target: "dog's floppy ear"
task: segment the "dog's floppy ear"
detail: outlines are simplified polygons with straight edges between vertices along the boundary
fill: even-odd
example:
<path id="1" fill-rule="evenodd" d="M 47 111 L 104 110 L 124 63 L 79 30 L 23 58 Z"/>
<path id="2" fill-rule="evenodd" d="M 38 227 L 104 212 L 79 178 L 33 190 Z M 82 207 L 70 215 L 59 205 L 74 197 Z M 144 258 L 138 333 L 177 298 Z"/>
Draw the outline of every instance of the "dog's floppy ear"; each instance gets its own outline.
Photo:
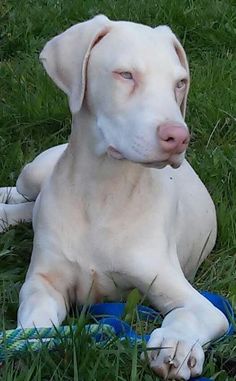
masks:
<path id="1" fill-rule="evenodd" d="M 190 77 L 188 61 L 183 47 L 179 41 L 173 33 L 174 40 L 173 38 L 174 47 L 179 59 L 182 66 L 186 69 L 188 76 L 187 85 L 184 97 L 182 102 L 180 106 L 181 112 L 183 116 L 185 119 L 187 100 L 189 90 L 190 82 Z"/>
<path id="2" fill-rule="evenodd" d="M 55 37 L 46 44 L 40 55 L 40 59 L 42 62 L 44 67 L 48 74 L 57 85 L 61 89 L 68 95 L 70 109 L 73 114 L 79 111 L 82 105 L 86 84 L 86 68 L 90 52 L 93 46 L 103 37 L 109 32 L 111 21 L 105 16 L 99 15 L 90 20 L 77 24 L 66 30 L 66 31 Z"/>

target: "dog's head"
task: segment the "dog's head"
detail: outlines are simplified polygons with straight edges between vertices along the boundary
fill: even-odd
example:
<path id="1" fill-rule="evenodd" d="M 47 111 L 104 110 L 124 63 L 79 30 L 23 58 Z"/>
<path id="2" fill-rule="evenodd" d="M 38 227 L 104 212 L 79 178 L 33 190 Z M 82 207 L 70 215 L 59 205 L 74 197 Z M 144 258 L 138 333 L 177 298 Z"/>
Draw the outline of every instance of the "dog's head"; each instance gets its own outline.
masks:
<path id="1" fill-rule="evenodd" d="M 129 22 L 113 22 L 104 16 L 100 15 L 93 19 L 73 26 L 47 43 L 42 52 L 40 57 L 48 74 L 54 81 L 69 97 L 69 103 L 72 114 L 78 113 L 84 103 L 96 122 L 93 127 L 96 135 L 96 145 L 95 149 L 98 155 L 102 155 L 106 153 L 116 159 L 125 159 L 147 165 L 160 168 L 168 164 L 177 167 L 181 164 L 189 139 L 188 129 L 184 121 L 187 97 L 189 86 L 189 71 L 186 56 L 182 46 L 168 27 L 162 26 L 155 28 Z"/>

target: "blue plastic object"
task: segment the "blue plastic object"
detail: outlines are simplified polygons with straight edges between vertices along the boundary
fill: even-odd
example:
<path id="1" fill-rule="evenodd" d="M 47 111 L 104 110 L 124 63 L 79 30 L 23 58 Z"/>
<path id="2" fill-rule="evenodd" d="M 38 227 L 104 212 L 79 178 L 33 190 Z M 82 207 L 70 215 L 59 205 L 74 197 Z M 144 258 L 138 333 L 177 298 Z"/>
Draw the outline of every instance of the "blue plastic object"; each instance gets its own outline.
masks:
<path id="1" fill-rule="evenodd" d="M 125 303 L 101 303 L 99 304 L 95 304 L 90 306 L 88 312 L 98 320 L 102 324 L 106 324 L 110 325 L 113 329 L 116 335 L 120 338 L 128 338 L 131 342 L 144 341 L 142 340 L 148 341 L 151 335 L 146 335 L 142 336 L 137 334 L 131 327 L 131 326 L 122 320 L 125 310 Z M 220 340 L 227 336 L 232 335 L 235 331 L 236 324 L 235 321 L 235 315 L 233 309 L 231 305 L 227 299 L 217 294 L 208 292 L 209 291 L 204 291 L 200 293 L 209 300 L 214 306 L 222 311 L 228 319 L 229 325 L 228 331 L 225 334 Z M 155 320 L 156 318 L 160 317 L 160 314 L 151 308 L 144 306 L 137 306 L 137 310 L 138 314 L 140 320 L 151 321 Z M 188 381 L 212 381 L 211 379 L 203 377 L 199 377 L 195 378 L 192 378 Z M 98 338 L 98 342 L 102 339 Z"/>

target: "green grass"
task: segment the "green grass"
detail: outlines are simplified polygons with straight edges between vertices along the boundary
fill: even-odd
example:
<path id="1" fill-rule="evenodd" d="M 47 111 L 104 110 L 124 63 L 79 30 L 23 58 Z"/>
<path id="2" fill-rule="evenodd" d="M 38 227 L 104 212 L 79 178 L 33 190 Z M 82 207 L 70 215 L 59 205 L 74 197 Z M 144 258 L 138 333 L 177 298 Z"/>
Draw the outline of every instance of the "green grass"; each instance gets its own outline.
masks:
<path id="1" fill-rule="evenodd" d="M 189 57 L 192 80 L 188 106 L 187 120 L 192 134 L 192 139 L 188 154 L 188 158 L 209 189 L 217 207 L 219 227 L 218 241 L 214 252 L 205 262 L 198 273 L 195 282 L 197 288 L 215 291 L 228 297 L 236 307 L 236 134 L 235 111 L 236 99 L 234 82 L 236 70 L 235 40 L 236 28 L 236 8 L 233 0 L 142 0 L 138 1 L 92 0 L 83 1 L 61 0 L 0 0 L 0 150 L 1 154 L 0 169 L 0 185 L 14 185 L 21 168 L 37 154 L 46 148 L 65 141 L 70 131 L 70 116 L 65 96 L 57 90 L 45 74 L 38 60 L 38 54 L 47 40 L 72 24 L 89 18 L 98 13 L 104 13 L 112 19 L 125 19 L 152 25 L 169 24 L 182 41 Z M 107 381 L 138 380 L 149 381 L 157 379 L 150 369 L 139 360 L 139 350 L 124 343 L 115 342 L 102 350 L 95 347 L 88 336 L 76 336 L 72 345 L 64 343 L 57 352 L 49 353 L 45 350 L 37 354 L 29 353 L 14 361 L 9 361 L 0 368 L 0 379 L 4 381 L 25 380 L 100 380 Z M 32 233 L 30 225 L 21 225 L 8 231 L 0 237 L 0 329 L 4 328 L 8 329 L 15 326 L 19 290 L 29 263 L 32 246 Z M 217 345 L 212 351 L 205 364 L 204 373 L 220 381 L 235 380 L 235 377 L 224 371 L 224 359 L 236 357 L 236 336 Z"/>

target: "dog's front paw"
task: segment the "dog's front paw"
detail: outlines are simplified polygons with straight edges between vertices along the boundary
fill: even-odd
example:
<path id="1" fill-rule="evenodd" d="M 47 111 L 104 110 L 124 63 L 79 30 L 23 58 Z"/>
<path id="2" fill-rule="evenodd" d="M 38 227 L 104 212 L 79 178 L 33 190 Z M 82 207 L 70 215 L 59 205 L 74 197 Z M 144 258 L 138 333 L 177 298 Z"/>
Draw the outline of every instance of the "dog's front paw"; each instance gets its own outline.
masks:
<path id="1" fill-rule="evenodd" d="M 147 346 L 147 355 L 151 368 L 155 371 L 158 376 L 168 380 L 187 380 L 191 377 L 195 377 L 201 375 L 204 361 L 204 351 L 198 341 L 190 338 L 186 339 L 164 328 L 160 328 L 153 331 Z M 145 358 L 145 354 L 142 354 L 142 358 Z"/>
<path id="2" fill-rule="evenodd" d="M 30 328 L 34 327 L 39 328 L 43 328 L 57 326 L 60 324 L 57 313 L 57 305 L 54 299 L 49 296 L 44 296 L 46 297 L 41 299 L 39 295 L 37 301 L 37 296 L 32 295 L 32 296 L 20 304 L 18 312 L 18 328 Z"/>

